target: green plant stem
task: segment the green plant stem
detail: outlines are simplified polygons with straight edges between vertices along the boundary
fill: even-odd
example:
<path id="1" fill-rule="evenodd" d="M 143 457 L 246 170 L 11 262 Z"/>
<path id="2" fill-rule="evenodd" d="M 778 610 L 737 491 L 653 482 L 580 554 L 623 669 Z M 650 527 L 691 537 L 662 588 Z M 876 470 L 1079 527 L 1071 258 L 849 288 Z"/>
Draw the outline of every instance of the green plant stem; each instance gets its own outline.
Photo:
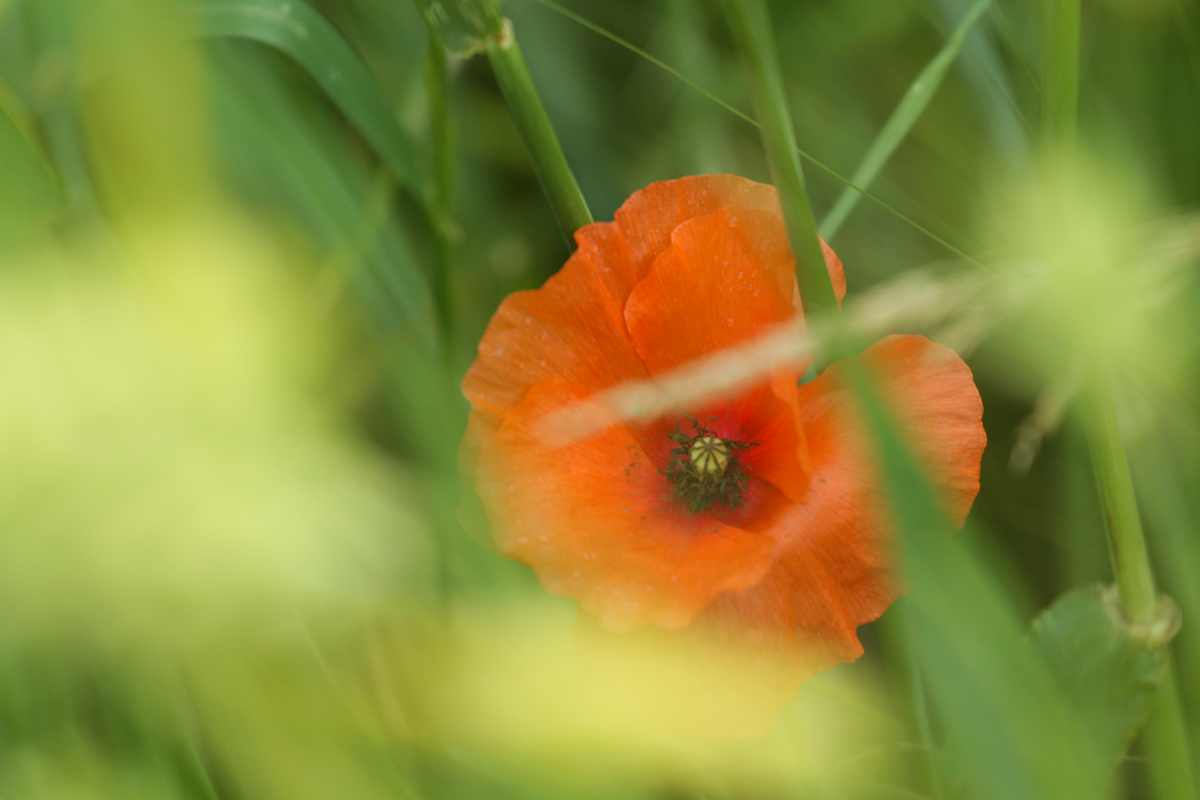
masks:
<path id="1" fill-rule="evenodd" d="M 1044 67 L 1042 129 L 1046 144 L 1072 151 L 1076 140 L 1080 62 L 1080 40 L 1081 0 L 1043 0 L 1043 35 L 1044 39 L 1043 58 Z"/>
<path id="2" fill-rule="evenodd" d="M 1106 519 L 1114 572 L 1123 610 L 1134 623 L 1155 620 L 1159 607 L 1159 601 L 1140 519 L 1125 449 L 1121 439 L 1107 370 L 1096 368 L 1087 399 L 1089 444 L 1100 497 Z M 1169 648 L 1167 667 L 1143 731 L 1145 749 L 1150 763 L 1149 774 L 1154 797 L 1160 800 L 1196 800 L 1195 788 L 1191 777 L 1190 750 Z"/>
<path id="3" fill-rule="evenodd" d="M 1158 612 L 1158 598 L 1126 453 L 1121 437 L 1114 405 L 1109 367 L 1101 358 L 1091 365 L 1086 395 L 1087 435 L 1101 503 L 1105 517 L 1114 572 L 1124 612 L 1135 622 L 1149 622 Z M 1080 0 L 1043 0 L 1046 42 L 1043 125 L 1046 151 L 1069 154 L 1074 151 L 1079 82 Z"/>
<path id="4" fill-rule="evenodd" d="M 1180 701 L 1173 659 L 1168 649 L 1165 672 L 1144 728 L 1143 737 L 1146 751 L 1150 754 L 1147 767 L 1153 797 L 1173 800 L 1196 800 L 1197 794 L 1187 741 L 1186 725 Z"/>
<path id="5" fill-rule="evenodd" d="M 446 50 L 436 30 L 429 25 L 429 39 L 424 68 L 424 74 L 429 113 L 431 148 L 431 190 L 429 214 L 433 230 L 436 261 L 432 287 L 443 338 L 449 343 L 452 337 L 453 325 L 450 291 L 450 255 L 452 234 L 451 203 L 454 158 L 453 135 L 448 106 L 449 75 Z M 454 348 L 447 346 L 446 352 L 451 353 Z"/>
<path id="6" fill-rule="evenodd" d="M 1108 365 L 1101 361 L 1093 365 L 1086 398 L 1087 431 L 1093 467 L 1106 522 L 1114 573 L 1124 613 L 1135 623 L 1152 621 L 1159 612 L 1159 600 L 1141 522 L 1128 461 L 1117 420 Z M 1043 0 L 1044 21 L 1043 142 L 1045 153 L 1066 158 L 1072 169 L 1076 147 L 1080 66 L 1081 0 Z M 1153 795 L 1160 800 L 1196 800 L 1190 773 L 1190 749 L 1169 649 L 1167 667 L 1144 730 L 1145 749 L 1151 765 L 1150 779 Z"/>
<path id="7" fill-rule="evenodd" d="M 458 0 L 449 4 L 432 0 L 417 0 L 417 5 L 429 25 L 445 41 L 452 36 L 466 47 L 462 55 L 486 52 L 511 115 L 533 163 L 534 168 L 569 248 L 574 249 L 574 231 L 593 222 L 590 211 L 567 161 L 515 37 L 511 22 L 501 15 L 496 0 Z"/>
<path id="8" fill-rule="evenodd" d="M 1099 494 L 1107 525 L 1114 572 L 1124 611 L 1133 622 L 1146 622 L 1154 618 L 1158 608 L 1158 598 L 1140 518 L 1125 449 L 1121 439 L 1107 369 L 1097 366 L 1088 393 L 1088 438 Z"/>
<path id="9" fill-rule="evenodd" d="M 789 243 L 796 259 L 797 277 L 804 313 L 811 320 L 835 315 L 838 309 L 837 299 L 829 276 L 806 189 L 768 15 L 763 0 L 727 0 L 728 12 L 734 36 L 748 70 L 752 95 L 773 180 L 778 191 Z"/>
<path id="10" fill-rule="evenodd" d="M 565 156 L 533 81 L 509 22 L 505 20 L 499 35 L 489 37 L 485 42 L 486 51 L 511 114 L 532 160 L 534 168 L 570 248 L 574 248 L 573 232 L 594 221 Z"/>

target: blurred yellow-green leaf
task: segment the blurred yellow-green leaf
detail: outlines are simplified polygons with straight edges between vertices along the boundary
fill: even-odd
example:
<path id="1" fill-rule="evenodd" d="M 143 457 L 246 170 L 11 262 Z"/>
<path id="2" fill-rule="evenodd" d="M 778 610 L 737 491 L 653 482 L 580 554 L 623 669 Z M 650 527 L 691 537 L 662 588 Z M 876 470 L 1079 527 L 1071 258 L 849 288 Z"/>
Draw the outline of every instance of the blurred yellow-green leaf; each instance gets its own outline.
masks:
<path id="1" fill-rule="evenodd" d="M 841 175 L 871 181 L 833 240 L 849 287 L 840 313 L 846 338 L 920 332 L 962 355 L 982 398 L 988 444 L 968 524 L 951 535 L 920 461 L 868 381 L 859 386 L 884 495 L 870 499 L 893 510 L 894 577 L 908 593 L 877 622 L 859 627 L 863 656 L 812 678 L 780 709 L 767 681 L 728 678 L 737 652 L 643 648 L 637 632 L 597 651 L 573 601 L 548 594 L 528 567 L 499 556 L 459 450 L 469 412 L 460 382 L 499 303 L 511 293 L 539 287 L 571 257 L 559 221 L 607 221 L 630 194 L 656 181 L 717 172 L 770 180 L 742 62 L 721 3 L 683 0 L 58 0 L 0 0 L 0 797 L 212 800 L 362 798 L 529 800 L 823 798 L 1053 798 L 1193 800 L 1200 767 L 1200 384 L 1195 377 L 1200 344 L 1200 14 L 1189 2 L 963 0 L 764 2 L 796 143 L 806 156 L 806 196 L 817 219 L 837 220 L 854 199 Z M 1116 582 L 1088 436 L 1099 389 L 1110 397 L 1109 444 L 1128 453 L 1127 519 L 1141 523 L 1154 582 L 1180 607 L 1174 639 L 1130 623 L 1094 585 Z M 520 71 L 520 96 L 504 92 L 484 50 Z"/>

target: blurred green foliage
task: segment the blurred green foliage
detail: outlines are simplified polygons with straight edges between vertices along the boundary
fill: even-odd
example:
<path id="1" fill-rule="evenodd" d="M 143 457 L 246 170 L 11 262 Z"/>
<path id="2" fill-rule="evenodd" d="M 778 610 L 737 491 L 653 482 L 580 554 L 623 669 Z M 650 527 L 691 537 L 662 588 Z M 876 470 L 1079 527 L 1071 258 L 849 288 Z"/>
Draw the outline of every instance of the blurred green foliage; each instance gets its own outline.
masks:
<path id="1" fill-rule="evenodd" d="M 485 59 L 451 55 L 408 0 L 0 0 L 0 798 L 633 797 L 1188 797 L 1194 788 L 1163 774 L 1160 723 L 1123 758 L 1163 668 L 1178 691 L 1177 715 L 1194 744 L 1200 736 L 1200 382 L 1197 378 L 1200 240 L 1200 10 L 1192 0 L 1095 0 L 1084 4 L 1079 119 L 1082 180 L 1063 182 L 1039 146 L 1045 51 L 1041 0 L 995 0 L 876 178 L 831 242 L 845 263 L 850 300 L 874 288 L 900 312 L 894 329 L 939 335 L 968 358 L 983 396 L 989 445 L 969 527 L 949 541 L 922 499 L 923 483 L 879 413 L 913 595 L 863 633 L 867 656 L 812 680 L 763 741 L 701 742 L 646 732 L 636 722 L 640 698 L 617 681 L 580 686 L 568 652 L 574 606 L 542 592 L 528 570 L 489 551 L 486 527 L 455 465 L 467 407 L 456 386 L 493 311 L 507 293 L 540 285 L 569 254 Z M 568 161 L 596 218 L 606 220 L 629 194 L 655 180 L 715 171 L 768 179 L 757 130 L 663 70 L 534 0 L 504 4 Z M 777 0 L 769 4 L 800 147 L 842 176 L 852 176 L 902 99 L 976 3 L 965 0 Z M 1080 358 L 1101 353 L 1114 364 L 1113 389 L 1157 576 L 1184 621 L 1168 655 L 1072 594 L 1041 618 L 1032 639 L 1021 632 L 1063 593 L 1113 578 L 1076 398 Z M 736 108 L 749 111 L 748 90 L 718 0 L 569 0 L 567 8 L 661 59 Z M 986 288 L 965 300 L 909 299 L 894 281 L 928 275 L 935 288 L 973 280 Z M 845 184 L 817 168 L 806 172 L 818 219 L 835 204 Z M 969 265 L 895 211 L 981 263 Z"/>

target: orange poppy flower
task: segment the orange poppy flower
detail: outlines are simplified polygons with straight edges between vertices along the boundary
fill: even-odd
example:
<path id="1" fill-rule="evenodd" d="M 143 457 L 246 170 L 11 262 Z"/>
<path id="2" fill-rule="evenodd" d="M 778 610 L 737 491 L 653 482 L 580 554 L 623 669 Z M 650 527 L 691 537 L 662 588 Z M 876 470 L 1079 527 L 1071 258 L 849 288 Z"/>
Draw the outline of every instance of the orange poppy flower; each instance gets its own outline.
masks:
<path id="1" fill-rule="evenodd" d="M 805 365 L 782 369 L 735 395 L 650 420 L 624 421 L 565 445 L 538 434 L 545 416 L 630 380 L 647 380 L 733 345 L 746 343 L 801 315 L 791 255 L 773 187 L 719 174 L 656 183 L 633 195 L 608 223 L 595 223 L 576 232 L 578 251 L 541 289 L 507 297 L 492 319 L 463 385 L 472 406 L 466 451 L 500 551 L 531 566 L 548 592 L 573 598 L 607 630 L 704 628 L 724 637 L 784 649 L 796 680 L 862 653 L 855 628 L 878 617 L 897 596 L 887 549 L 888 521 L 869 447 L 836 363 L 808 385 L 798 385 Z M 920 336 L 891 336 L 857 357 L 869 363 L 941 489 L 950 513 L 961 524 L 976 494 L 984 442 L 981 402 L 967 366 L 951 351 Z M 839 300 L 846 291 L 841 262 L 825 244 L 826 263 Z"/>

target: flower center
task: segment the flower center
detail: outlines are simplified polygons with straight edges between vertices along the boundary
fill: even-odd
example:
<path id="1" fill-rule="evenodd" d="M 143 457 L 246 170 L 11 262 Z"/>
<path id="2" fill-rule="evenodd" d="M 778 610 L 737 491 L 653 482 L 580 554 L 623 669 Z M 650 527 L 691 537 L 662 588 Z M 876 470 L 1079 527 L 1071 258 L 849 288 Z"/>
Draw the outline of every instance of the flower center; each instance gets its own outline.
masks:
<path id="1" fill-rule="evenodd" d="M 706 435 L 696 439 L 688 450 L 688 454 L 692 471 L 698 478 L 719 478 L 724 475 L 729 461 L 730 447 L 724 440 L 712 435 Z"/>
<path id="2" fill-rule="evenodd" d="M 757 445 L 718 437 L 690 415 L 686 415 L 696 432 L 690 436 L 681 430 L 678 422 L 675 430 L 667 436 L 680 446 L 671 451 L 671 459 L 667 470 L 659 470 L 674 486 L 674 496 L 687 504 L 692 513 L 708 510 L 714 501 L 732 508 L 738 508 L 748 482 L 747 469 L 737 460 L 737 451 Z"/>

